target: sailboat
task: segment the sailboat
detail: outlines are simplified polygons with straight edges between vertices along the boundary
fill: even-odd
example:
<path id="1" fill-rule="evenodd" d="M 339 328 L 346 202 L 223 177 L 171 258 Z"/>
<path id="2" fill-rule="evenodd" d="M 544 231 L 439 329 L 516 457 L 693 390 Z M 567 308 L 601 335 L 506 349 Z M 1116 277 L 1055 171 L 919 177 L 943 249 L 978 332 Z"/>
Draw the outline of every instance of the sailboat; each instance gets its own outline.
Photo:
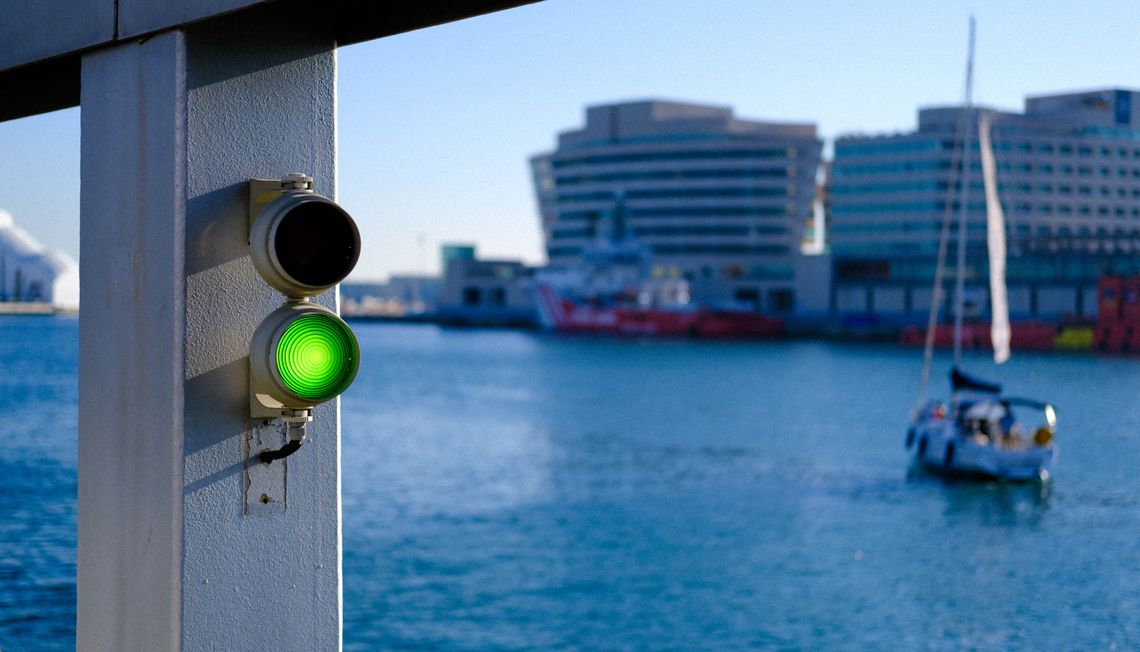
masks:
<path id="1" fill-rule="evenodd" d="M 978 141 L 986 200 L 991 306 L 992 310 L 991 331 L 995 364 L 1002 364 L 1010 358 L 1010 330 L 1005 279 L 1006 250 L 1004 217 L 998 196 L 989 117 L 985 110 L 975 111 L 972 100 L 975 24 L 971 17 L 964 107 L 959 124 L 961 164 L 957 227 L 957 252 L 954 305 L 954 365 L 950 372 L 951 392 L 950 401 L 924 401 L 933 357 L 934 335 L 940 305 L 953 206 L 948 200 L 941 231 L 918 400 L 906 438 L 906 448 L 914 450 L 915 464 L 923 469 L 946 475 L 1017 481 L 1048 480 L 1058 449 L 1055 442 L 1056 412 L 1049 402 L 1003 395 L 1001 386 L 972 376 L 962 370 L 962 342 L 965 295 L 965 263 L 972 118 L 978 116 Z M 957 161 L 951 162 L 951 171 L 958 169 Z"/>

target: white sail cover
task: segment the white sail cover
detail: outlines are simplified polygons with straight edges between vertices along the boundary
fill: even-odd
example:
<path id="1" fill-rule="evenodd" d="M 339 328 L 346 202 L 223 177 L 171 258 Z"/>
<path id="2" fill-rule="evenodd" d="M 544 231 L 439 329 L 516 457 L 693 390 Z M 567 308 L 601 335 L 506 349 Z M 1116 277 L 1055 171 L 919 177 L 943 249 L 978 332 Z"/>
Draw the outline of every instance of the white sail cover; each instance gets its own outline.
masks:
<path id="1" fill-rule="evenodd" d="M 1000 364 L 1008 360 L 1010 356 L 1010 329 L 1006 280 L 1006 245 L 1004 216 L 998 196 L 996 180 L 996 169 L 990 136 L 990 125 L 988 113 L 980 111 L 979 141 L 987 210 L 987 241 L 989 256 L 989 268 L 992 319 L 991 334 L 995 363 Z"/>

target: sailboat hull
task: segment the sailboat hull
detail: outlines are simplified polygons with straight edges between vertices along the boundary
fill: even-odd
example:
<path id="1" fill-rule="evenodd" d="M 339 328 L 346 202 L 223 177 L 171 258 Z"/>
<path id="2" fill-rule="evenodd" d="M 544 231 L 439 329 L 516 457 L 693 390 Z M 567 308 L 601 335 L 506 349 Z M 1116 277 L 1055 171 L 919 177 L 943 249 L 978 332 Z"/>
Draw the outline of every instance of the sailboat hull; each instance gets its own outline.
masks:
<path id="1" fill-rule="evenodd" d="M 959 424 L 953 419 L 919 418 L 908 437 L 908 443 L 913 446 L 916 464 L 926 471 L 947 476 L 1018 481 L 1043 481 L 1049 478 L 1058 450 L 1055 444 L 1038 445 L 1030 440 L 1013 437 L 989 437 L 983 434 L 963 432 Z"/>

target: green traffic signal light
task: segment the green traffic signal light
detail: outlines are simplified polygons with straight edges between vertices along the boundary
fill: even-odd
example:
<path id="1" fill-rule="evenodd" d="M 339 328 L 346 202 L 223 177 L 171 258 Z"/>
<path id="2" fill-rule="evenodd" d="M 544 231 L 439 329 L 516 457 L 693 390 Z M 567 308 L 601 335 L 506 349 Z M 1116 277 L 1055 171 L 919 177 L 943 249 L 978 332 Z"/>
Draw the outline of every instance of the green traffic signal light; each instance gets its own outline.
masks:
<path id="1" fill-rule="evenodd" d="M 317 404 L 330 400 L 341 394 L 352 384 L 360 366 L 360 349 L 354 333 L 342 319 L 327 308 L 304 301 L 293 301 L 270 314 L 255 331 L 250 348 L 252 416 L 257 419 L 276 416 L 283 410 L 310 409 Z"/>
<path id="2" fill-rule="evenodd" d="M 319 402 L 328 400 L 342 393 L 353 382 L 359 367 L 359 349 L 355 336 L 343 321 L 333 315 L 316 312 L 300 316 L 287 325 L 277 341 L 275 356 L 277 373 L 284 387 L 300 398 Z"/>

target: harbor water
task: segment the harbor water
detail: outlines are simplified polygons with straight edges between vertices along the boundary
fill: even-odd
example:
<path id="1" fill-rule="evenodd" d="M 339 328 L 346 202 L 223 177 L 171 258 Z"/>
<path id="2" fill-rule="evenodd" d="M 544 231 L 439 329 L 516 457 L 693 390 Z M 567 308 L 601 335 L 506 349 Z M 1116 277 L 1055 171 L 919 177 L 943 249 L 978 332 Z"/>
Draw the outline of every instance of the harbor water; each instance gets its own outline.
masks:
<path id="1" fill-rule="evenodd" d="M 450 330 L 424 325 L 356 323 L 365 366 L 342 400 L 343 513 L 345 646 L 347 650 L 696 649 L 1137 649 L 1140 635 L 1140 360 L 1079 355 L 1021 355 L 997 369 L 980 353 L 966 361 L 972 371 L 1005 383 L 1010 393 L 1048 399 L 1057 405 L 1061 452 L 1051 484 L 951 483 L 910 473 L 903 441 L 916 390 L 922 352 L 888 345 L 855 345 L 802 341 L 749 343 L 562 338 L 521 332 Z M 61 650 L 74 648 L 78 321 L 65 317 L 0 317 L 0 413 L 4 414 L 0 467 L 0 650 Z M 945 393 L 941 375 L 932 382 L 932 394 Z M 936 357 L 936 374 L 947 372 L 947 358 Z"/>

